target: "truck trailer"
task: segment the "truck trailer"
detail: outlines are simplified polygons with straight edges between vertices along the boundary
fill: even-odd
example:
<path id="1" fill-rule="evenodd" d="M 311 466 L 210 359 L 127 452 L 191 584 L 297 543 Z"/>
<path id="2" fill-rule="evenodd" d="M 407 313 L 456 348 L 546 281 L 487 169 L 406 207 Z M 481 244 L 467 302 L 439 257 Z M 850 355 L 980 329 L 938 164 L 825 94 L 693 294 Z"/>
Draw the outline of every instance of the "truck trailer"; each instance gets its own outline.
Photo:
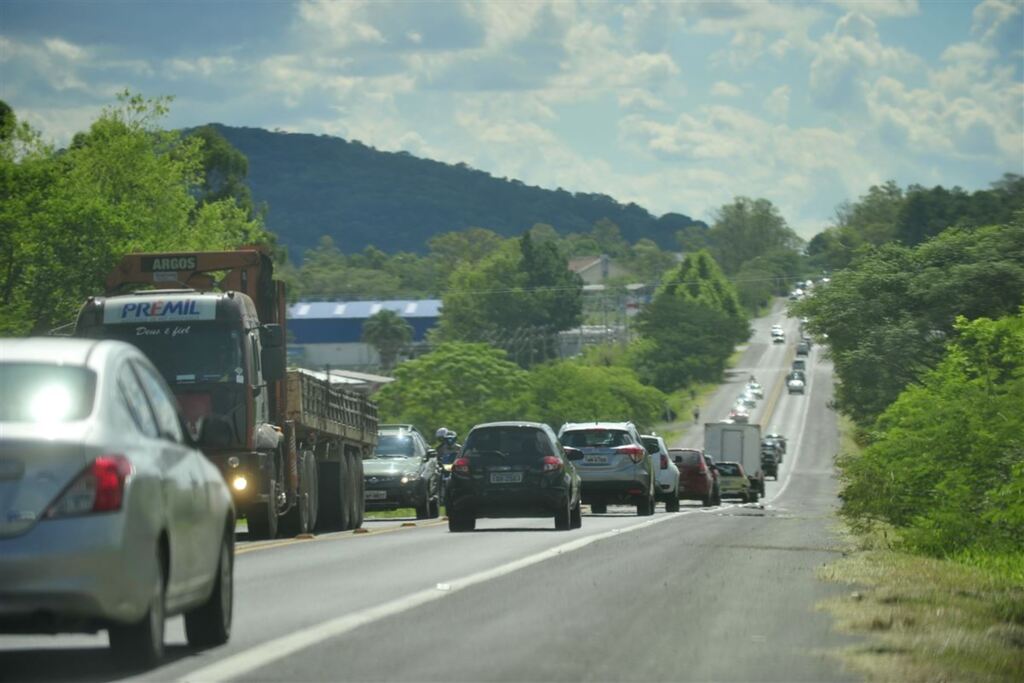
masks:
<path id="1" fill-rule="evenodd" d="M 320 531 L 359 528 L 363 519 L 363 459 L 371 457 L 377 438 L 377 408 L 370 399 L 301 370 L 286 370 L 286 304 L 284 283 L 273 278 L 273 264 L 268 254 L 258 247 L 234 251 L 186 253 L 143 253 L 126 255 L 107 279 L 105 296 L 89 297 L 78 314 L 76 336 L 119 339 L 136 345 L 153 361 L 178 399 L 187 431 L 206 455 L 218 466 L 232 490 L 238 512 L 247 518 L 250 539 L 262 539 Z"/>
<path id="2" fill-rule="evenodd" d="M 704 452 L 718 461 L 730 461 L 740 463 L 747 474 L 753 494 L 753 502 L 765 494 L 765 477 L 760 456 L 761 440 L 761 430 L 759 424 L 724 422 L 716 422 L 704 424 Z"/>

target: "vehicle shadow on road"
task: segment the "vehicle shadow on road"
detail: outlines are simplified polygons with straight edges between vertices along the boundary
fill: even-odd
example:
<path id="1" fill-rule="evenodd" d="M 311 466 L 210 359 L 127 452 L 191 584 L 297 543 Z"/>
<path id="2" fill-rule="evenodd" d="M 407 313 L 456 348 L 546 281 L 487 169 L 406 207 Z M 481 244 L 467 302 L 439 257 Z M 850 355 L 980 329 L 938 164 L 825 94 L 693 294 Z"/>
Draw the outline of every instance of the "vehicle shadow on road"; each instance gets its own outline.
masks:
<path id="1" fill-rule="evenodd" d="M 24 650 L 10 650 L 0 651 L 0 681 L 26 683 L 75 680 L 76 682 L 117 680 L 133 676 L 149 674 L 159 670 L 144 671 L 116 660 L 107 647 L 78 647 L 74 648 L 35 648 Z M 161 665 L 166 665 L 195 654 L 194 650 L 185 645 L 168 645 Z"/>

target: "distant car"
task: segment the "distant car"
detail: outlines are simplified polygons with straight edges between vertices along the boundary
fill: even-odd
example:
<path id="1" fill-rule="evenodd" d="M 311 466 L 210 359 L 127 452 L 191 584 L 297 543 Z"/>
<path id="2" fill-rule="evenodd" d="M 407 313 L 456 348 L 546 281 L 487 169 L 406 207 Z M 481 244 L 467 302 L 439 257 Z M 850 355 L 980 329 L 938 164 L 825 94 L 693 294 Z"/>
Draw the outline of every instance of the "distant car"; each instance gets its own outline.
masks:
<path id="1" fill-rule="evenodd" d="M 680 499 L 699 500 L 705 507 L 717 504 L 720 499 L 715 487 L 715 478 L 702 450 L 689 448 L 669 449 L 669 453 L 680 471 Z"/>
<path id="2" fill-rule="evenodd" d="M 757 399 L 752 393 L 745 391 L 737 398 L 736 406 L 751 409 L 756 407 L 757 403 Z"/>
<path id="3" fill-rule="evenodd" d="M 581 528 L 581 480 L 574 463 L 583 458 L 583 453 L 575 448 L 563 448 L 551 427 L 543 423 L 510 421 L 481 424 L 473 427 L 466 439 L 461 453 L 453 463 L 449 495 L 449 530 L 453 532 L 473 531 L 477 518 L 552 517 L 557 531 Z"/>
<path id="4" fill-rule="evenodd" d="M 762 445 L 770 444 L 775 446 L 777 453 L 777 459 L 779 463 L 783 462 L 786 451 L 787 443 L 786 437 L 777 433 L 769 433 L 764 435 L 762 441 Z"/>
<path id="5" fill-rule="evenodd" d="M 806 360 L 801 358 L 797 358 L 793 360 L 791 370 L 796 371 L 806 371 Z"/>
<path id="6" fill-rule="evenodd" d="M 438 518 L 440 510 L 443 471 L 436 456 L 436 451 L 429 446 L 421 433 L 410 425 L 382 425 L 378 431 L 378 441 L 372 458 L 363 461 L 364 496 L 365 510 L 392 510 L 409 507 L 415 508 L 417 519 Z"/>
<path id="7" fill-rule="evenodd" d="M 656 499 L 665 503 L 666 512 L 678 512 L 680 508 L 679 495 L 679 470 L 668 454 L 668 450 L 663 438 L 655 435 L 641 435 L 644 446 L 655 460 L 654 465 L 658 489 L 656 493 Z"/>
<path id="8" fill-rule="evenodd" d="M 737 406 L 730 411 L 728 418 L 733 422 L 740 423 L 748 423 L 750 416 L 748 411 L 745 407 Z"/>
<path id="9" fill-rule="evenodd" d="M 656 485 L 653 460 L 647 451 L 635 426 L 630 422 L 588 422 L 584 423 L 567 423 L 559 430 L 559 438 L 562 444 L 582 451 L 583 457 L 577 468 L 582 481 L 583 501 L 591 506 L 591 511 L 597 514 L 606 513 L 608 504 L 636 505 L 637 515 L 654 515 Z"/>
<path id="10" fill-rule="evenodd" d="M 771 334 L 781 334 L 784 332 L 783 328 L 781 324 L 776 323 L 771 326 L 770 330 Z"/>
<path id="11" fill-rule="evenodd" d="M 763 399 L 764 397 L 763 387 L 759 382 L 755 381 L 750 381 L 747 385 L 746 390 L 749 394 L 758 399 Z"/>
<path id="12" fill-rule="evenodd" d="M 803 394 L 805 393 L 806 381 L 804 373 L 800 371 L 792 371 L 787 377 L 786 385 L 788 393 L 792 394 L 796 393 Z"/>
<path id="13" fill-rule="evenodd" d="M 715 464 L 718 471 L 722 498 L 738 498 L 745 503 L 752 500 L 755 494 L 751 489 L 751 484 L 741 464 L 736 462 L 720 461 Z"/>
<path id="14" fill-rule="evenodd" d="M 175 398 L 154 366 L 135 346 L 119 341 L 44 338 L 0 341 L 0 572 L 0 633 L 108 632 L 110 645 L 120 660 L 150 667 L 163 657 L 165 619 L 183 613 L 187 641 L 195 647 L 210 647 L 228 642 L 232 626 L 235 513 L 230 492 L 219 470 L 193 445 L 180 416 Z"/>
<path id="15" fill-rule="evenodd" d="M 772 340 L 773 344 L 785 343 L 785 335 L 782 331 L 778 333 L 772 333 Z"/>
<path id="16" fill-rule="evenodd" d="M 810 352 L 811 347 L 809 343 L 805 341 L 801 341 L 797 344 L 796 351 L 797 356 L 807 356 Z"/>
<path id="17" fill-rule="evenodd" d="M 779 466 L 778 452 L 774 444 L 770 445 L 762 445 L 761 450 L 761 464 L 765 477 L 770 476 L 777 481 L 778 479 L 778 464 Z"/>

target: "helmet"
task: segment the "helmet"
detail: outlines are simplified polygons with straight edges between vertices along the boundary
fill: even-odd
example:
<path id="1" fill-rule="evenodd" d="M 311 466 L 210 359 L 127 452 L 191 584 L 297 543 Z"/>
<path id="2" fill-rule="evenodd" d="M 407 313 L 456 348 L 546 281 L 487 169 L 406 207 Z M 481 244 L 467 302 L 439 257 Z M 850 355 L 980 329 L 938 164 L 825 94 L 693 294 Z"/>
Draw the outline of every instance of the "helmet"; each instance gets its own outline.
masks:
<path id="1" fill-rule="evenodd" d="M 447 430 L 446 437 L 447 438 L 453 441 L 457 438 L 457 433 L 453 430 Z"/>
<path id="2" fill-rule="evenodd" d="M 435 438 L 440 439 L 445 438 L 448 434 L 448 429 L 442 427 L 437 430 L 435 434 Z"/>

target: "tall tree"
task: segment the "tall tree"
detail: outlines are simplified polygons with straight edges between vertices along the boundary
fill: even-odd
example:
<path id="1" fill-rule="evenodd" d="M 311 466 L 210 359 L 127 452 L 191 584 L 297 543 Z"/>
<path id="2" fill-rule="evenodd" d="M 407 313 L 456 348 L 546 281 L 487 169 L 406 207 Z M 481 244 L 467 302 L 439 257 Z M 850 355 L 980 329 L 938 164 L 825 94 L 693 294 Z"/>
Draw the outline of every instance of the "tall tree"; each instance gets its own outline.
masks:
<path id="1" fill-rule="evenodd" d="M 796 250 L 803 242 L 788 225 L 775 206 L 768 199 L 753 199 L 745 197 L 738 197 L 731 203 L 723 206 L 717 211 L 714 223 L 707 235 L 712 244 L 715 258 L 727 274 L 736 273 L 745 262 L 771 251 L 782 249 Z"/>
<path id="2" fill-rule="evenodd" d="M 57 155 L 21 126 L 16 127 L 15 144 L 2 143 L 0 158 L 0 218 L 1 234 L 10 239 L 0 238 L 0 312 L 0 334 L 43 333 L 58 324 L 70 322 L 86 296 L 100 292 L 104 277 L 123 254 L 136 251 L 215 249 L 269 241 L 269 234 L 232 201 L 214 201 L 197 207 L 195 196 L 203 181 L 199 144 L 158 127 L 169 106 L 166 99 L 149 100 L 124 92 L 118 105 L 106 109 L 87 131 L 76 135 L 70 148 Z"/>
<path id="3" fill-rule="evenodd" d="M 671 391 L 695 381 L 714 381 L 719 378 L 736 344 L 749 336 L 749 327 L 735 290 L 709 253 L 702 251 L 687 255 L 679 266 L 668 273 L 652 301 L 636 318 L 636 327 L 641 336 L 635 355 L 635 367 L 640 379 L 665 391 Z"/>
<path id="4" fill-rule="evenodd" d="M 370 317 L 363 323 L 362 340 L 374 346 L 378 353 L 384 370 L 389 371 L 394 367 L 400 352 L 411 342 L 413 330 L 411 325 L 396 312 L 388 309 L 382 309 Z"/>

